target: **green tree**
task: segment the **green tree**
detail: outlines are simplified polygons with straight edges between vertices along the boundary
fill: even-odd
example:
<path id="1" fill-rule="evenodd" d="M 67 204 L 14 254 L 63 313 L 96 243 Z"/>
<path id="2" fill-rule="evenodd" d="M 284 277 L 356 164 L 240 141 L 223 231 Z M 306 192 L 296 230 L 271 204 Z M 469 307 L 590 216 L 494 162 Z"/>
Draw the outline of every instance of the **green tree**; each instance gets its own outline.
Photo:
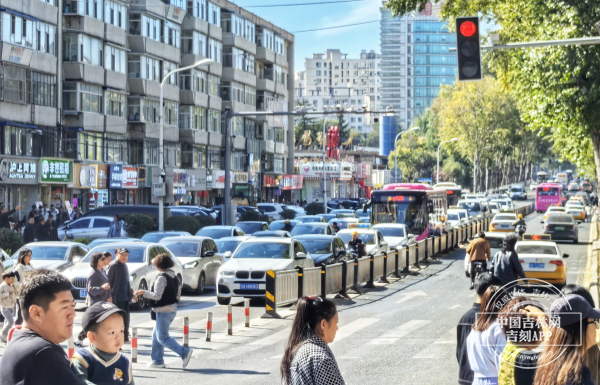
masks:
<path id="1" fill-rule="evenodd" d="M 380 127 L 379 123 L 373 123 L 371 127 L 371 131 L 366 135 L 366 138 L 365 143 L 367 147 L 379 147 Z"/>
<path id="2" fill-rule="evenodd" d="M 294 131 L 295 135 L 295 144 L 296 146 L 301 144 L 304 145 L 302 138 L 305 132 L 308 131 L 312 140 L 311 146 L 318 145 L 318 140 L 317 142 L 318 135 L 322 132 L 323 124 L 323 119 L 321 118 L 310 115 L 301 115 L 296 118 Z M 297 102 L 295 106 L 302 106 L 306 110 L 312 109 L 312 105 L 305 101 L 306 102 L 301 103 Z"/>
<path id="3" fill-rule="evenodd" d="M 130 214 L 124 221 L 124 227 L 130 237 L 135 238 L 140 238 L 147 233 L 151 231 L 155 228 L 156 224 L 153 219 L 153 218 L 148 215 L 144 214 Z"/>

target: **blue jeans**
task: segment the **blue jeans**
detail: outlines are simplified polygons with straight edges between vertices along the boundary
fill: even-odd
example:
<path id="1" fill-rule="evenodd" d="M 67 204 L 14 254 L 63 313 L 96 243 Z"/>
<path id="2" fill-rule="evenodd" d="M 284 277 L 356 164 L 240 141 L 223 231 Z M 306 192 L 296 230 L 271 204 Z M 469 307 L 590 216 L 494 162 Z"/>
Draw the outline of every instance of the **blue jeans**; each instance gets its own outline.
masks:
<path id="1" fill-rule="evenodd" d="M 13 309 L 6 308 L 2 308 L 1 312 L 4 317 L 4 323 L 3 328 L 1 334 L 3 340 L 7 340 L 8 333 L 13 326 L 14 324 Z"/>
<path id="2" fill-rule="evenodd" d="M 169 328 L 176 315 L 176 312 L 164 312 L 160 313 L 156 313 L 156 323 L 153 331 L 151 359 L 154 364 L 164 364 L 164 349 L 165 347 L 176 353 L 178 355 L 183 359 L 188 353 L 190 349 L 179 345 L 174 339 L 169 336 Z"/>

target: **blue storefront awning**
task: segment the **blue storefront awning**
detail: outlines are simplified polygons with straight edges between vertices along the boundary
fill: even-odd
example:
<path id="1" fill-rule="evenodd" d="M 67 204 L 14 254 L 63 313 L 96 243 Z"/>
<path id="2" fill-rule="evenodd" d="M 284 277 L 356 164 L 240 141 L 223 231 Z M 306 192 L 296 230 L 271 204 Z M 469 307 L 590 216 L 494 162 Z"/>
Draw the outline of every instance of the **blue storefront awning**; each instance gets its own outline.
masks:
<path id="1" fill-rule="evenodd" d="M 37 129 L 39 127 L 36 125 L 32 125 L 20 123 L 4 121 L 0 121 L 0 126 L 7 126 L 5 125 L 20 127 L 33 129 Z"/>

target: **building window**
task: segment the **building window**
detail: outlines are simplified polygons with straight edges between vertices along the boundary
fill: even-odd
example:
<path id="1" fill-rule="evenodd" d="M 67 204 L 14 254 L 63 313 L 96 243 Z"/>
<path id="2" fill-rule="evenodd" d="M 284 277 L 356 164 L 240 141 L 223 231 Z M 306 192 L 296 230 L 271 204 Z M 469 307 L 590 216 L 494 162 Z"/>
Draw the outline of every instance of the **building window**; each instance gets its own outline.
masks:
<path id="1" fill-rule="evenodd" d="M 180 116 L 179 125 L 180 129 L 189 129 L 206 131 L 206 109 L 200 107 L 194 106 L 180 106 Z"/>
<path id="2" fill-rule="evenodd" d="M 144 160 L 146 165 L 158 165 L 158 155 L 159 151 L 158 140 L 146 139 L 144 143 Z"/>
<path id="3" fill-rule="evenodd" d="M 282 173 L 284 172 L 284 168 L 283 166 L 284 162 L 283 157 L 276 156 L 274 157 L 273 166 L 273 172 L 278 173 Z"/>
<path id="4" fill-rule="evenodd" d="M 179 84 L 181 90 L 190 91 L 200 92 L 206 94 L 208 93 L 208 77 L 209 75 L 205 72 L 194 69 L 193 70 L 182 72 L 179 76 Z"/>
<path id="5" fill-rule="evenodd" d="M 253 74 L 255 73 L 255 56 L 244 51 L 234 47 L 224 47 L 223 50 L 223 63 L 224 67 L 234 68 Z"/>
<path id="6" fill-rule="evenodd" d="M 214 110 L 209 110 L 208 113 L 208 131 L 211 132 L 218 133 L 222 133 L 221 126 L 221 115 L 220 111 Z"/>
<path id="7" fill-rule="evenodd" d="M 130 152 L 128 140 L 124 139 L 122 136 L 114 134 L 106 134 L 105 140 L 106 154 L 106 162 L 129 162 L 129 154 Z"/>
<path id="8" fill-rule="evenodd" d="M 157 82 L 161 82 L 160 72 L 161 64 L 160 60 L 152 58 L 146 56 L 134 55 L 129 55 L 129 69 L 128 78 L 138 78 L 145 79 Z"/>
<path id="9" fill-rule="evenodd" d="M 161 21 L 143 14 L 129 13 L 129 34 L 132 35 L 144 36 L 153 40 L 161 42 L 162 40 L 161 25 Z M 165 33 L 168 27 L 165 24 Z"/>
<path id="10" fill-rule="evenodd" d="M 40 52 L 47 53 L 55 55 L 55 41 L 56 27 L 45 23 L 5 12 L 1 12 L 1 22 L 3 29 L 1 37 L 2 41 L 16 45 L 22 46 Z"/>
<path id="11" fill-rule="evenodd" d="M 169 73 L 177 69 L 177 64 L 172 62 L 166 61 L 167 60 L 163 61 L 163 71 L 162 78 L 166 77 Z M 172 73 L 167 79 L 165 83 L 170 85 L 177 86 L 177 73 Z"/>
<path id="12" fill-rule="evenodd" d="M 164 150 L 164 158 L 165 166 L 177 167 L 181 167 L 181 143 L 165 143 Z"/>
<path id="13" fill-rule="evenodd" d="M 63 88 L 63 109 L 66 111 L 78 111 L 102 114 L 102 87 L 86 83 L 65 82 Z"/>
<path id="14" fill-rule="evenodd" d="M 128 121 L 136 122 L 155 123 L 159 123 L 159 102 L 156 100 L 138 98 L 134 98 L 130 97 L 127 102 L 128 108 Z"/>
<path id="15" fill-rule="evenodd" d="M 115 116 L 120 117 L 125 117 L 126 105 L 127 98 L 126 94 L 116 92 L 112 91 L 105 91 L 105 115 Z"/>
<path id="16" fill-rule="evenodd" d="M 30 129 L 5 125 L 3 128 L 3 155 L 28 156 L 33 156 L 33 135 Z"/>
<path id="17" fill-rule="evenodd" d="M 77 146 L 78 156 L 77 160 L 87 160 L 102 161 L 103 159 L 102 153 L 103 149 L 103 134 L 98 133 L 79 132 L 77 136 L 78 141 Z"/>
<path id="18" fill-rule="evenodd" d="M 192 1 L 188 1 L 187 6 L 188 4 L 187 11 L 187 12 L 191 14 L 193 16 L 199 18 L 203 20 L 207 20 L 208 15 L 207 0 L 194 0 Z"/>
<path id="19" fill-rule="evenodd" d="M 223 32 L 231 33 L 244 38 L 254 43 L 255 41 L 255 32 L 256 28 L 255 24 L 247 19 L 240 16 L 234 13 L 224 13 L 222 17 Z"/>
<path id="20" fill-rule="evenodd" d="M 165 35 L 164 43 L 177 48 L 180 48 L 181 40 L 181 28 L 178 24 L 168 21 L 164 22 L 164 37 Z"/>
<path id="21" fill-rule="evenodd" d="M 105 0 L 104 5 L 105 13 L 104 22 L 123 29 L 126 29 L 126 22 L 127 8 L 126 6 L 116 2 L 108 0 Z"/>
<path id="22" fill-rule="evenodd" d="M 256 30 L 256 42 L 257 46 L 269 49 L 275 52 L 274 43 L 274 36 L 275 38 L 274 32 L 270 30 L 265 28 L 257 27 Z"/>
<path id="23" fill-rule="evenodd" d="M 220 87 L 221 81 L 220 77 L 213 75 L 209 74 L 208 80 L 209 82 L 209 87 L 208 91 L 209 95 L 215 96 L 219 96 L 220 94 Z"/>
<path id="24" fill-rule="evenodd" d="M 76 62 L 88 64 L 99 67 L 103 67 L 103 42 L 99 39 L 94 38 L 81 34 L 64 34 L 63 39 L 65 45 L 63 51 L 63 62 Z"/>
<path id="25" fill-rule="evenodd" d="M 105 59 L 104 57 L 105 68 L 112 71 L 120 73 L 125 74 L 127 70 L 126 64 L 127 60 L 127 55 L 126 51 L 117 48 L 109 45 L 104 46 Z"/>
<path id="26" fill-rule="evenodd" d="M 208 41 L 208 53 L 207 57 L 218 63 L 222 63 L 223 47 L 222 42 L 209 38 Z"/>
<path id="27" fill-rule="evenodd" d="M 31 73 L 24 67 L 15 66 L 6 64 L 3 64 L 0 68 L 1 69 L 0 76 L 2 91 L 2 100 L 7 102 L 18 103 L 30 103 L 30 98 L 31 92 L 30 79 Z"/>
<path id="28" fill-rule="evenodd" d="M 207 168 L 214 169 L 220 169 L 224 168 L 224 157 L 220 147 L 208 146 L 207 149 Z"/>
<path id="29" fill-rule="evenodd" d="M 56 78 L 56 76 L 43 74 L 41 73 L 31 72 L 32 98 L 32 103 L 36 105 L 46 106 L 51 107 L 55 107 Z"/>
<path id="30" fill-rule="evenodd" d="M 182 31 L 182 50 L 184 54 L 192 54 L 202 56 L 207 56 L 208 43 L 208 37 L 205 35 L 195 31 Z"/>
<path id="31" fill-rule="evenodd" d="M 209 2 L 208 9 L 208 22 L 215 25 L 219 27 L 221 27 L 221 7 L 211 2 Z"/>
<path id="32" fill-rule="evenodd" d="M 275 142 L 280 143 L 284 143 L 284 128 L 282 127 L 274 127 L 274 138 Z"/>

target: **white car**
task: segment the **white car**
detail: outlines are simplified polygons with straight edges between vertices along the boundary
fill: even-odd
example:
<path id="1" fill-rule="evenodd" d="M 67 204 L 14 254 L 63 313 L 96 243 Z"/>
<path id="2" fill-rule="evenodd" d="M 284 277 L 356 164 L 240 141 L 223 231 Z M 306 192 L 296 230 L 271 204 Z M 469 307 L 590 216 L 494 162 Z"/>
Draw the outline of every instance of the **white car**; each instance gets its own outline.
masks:
<path id="1" fill-rule="evenodd" d="M 465 194 L 459 199 L 464 200 L 471 200 L 478 201 L 479 199 L 476 194 Z"/>
<path id="2" fill-rule="evenodd" d="M 515 228 L 512 224 L 518 220 L 517 214 L 504 212 L 500 212 L 495 215 L 490 224 L 489 232 L 502 232 L 506 233 L 510 232 L 514 232 Z"/>
<path id="3" fill-rule="evenodd" d="M 286 204 L 285 209 L 294 211 L 295 213 L 296 211 L 296 216 L 304 216 L 306 215 L 306 211 L 302 208 L 297 206 L 291 205 L 287 205 Z"/>
<path id="4" fill-rule="evenodd" d="M 341 230 L 336 234 L 348 247 L 348 243 L 352 240 L 352 232 L 356 231 L 360 234 L 358 236 L 366 245 L 366 254 L 374 256 L 381 254 L 387 254 L 389 247 L 388 243 L 378 229 L 373 229 L 353 227 L 345 230 Z"/>
<path id="5" fill-rule="evenodd" d="M 181 289 L 183 268 L 180 262 L 167 248 L 162 245 L 157 243 L 135 242 L 120 242 L 100 245 L 90 250 L 83 260 L 61 273 L 66 276 L 71 282 L 73 286 L 72 291 L 75 302 L 84 302 L 87 295 L 87 280 L 91 269 L 90 262 L 92 255 L 97 252 L 110 252 L 114 256 L 115 249 L 123 247 L 129 250 L 129 258 L 127 264 L 130 276 L 129 279 L 131 287 L 134 291 L 141 290 L 147 290 L 151 288 L 159 274 L 158 270 L 152 265 L 152 260 L 159 254 L 166 253 L 170 255 L 175 264 L 173 269 L 179 281 Z M 150 305 L 146 298 L 140 298 L 137 303 L 131 304 L 132 308 L 140 310 Z"/>
<path id="6" fill-rule="evenodd" d="M 12 256 L 4 261 L 4 267 L 7 271 L 12 269 L 17 262 L 21 249 L 26 248 L 32 250 L 32 259 L 30 263 L 35 269 L 44 268 L 61 272 L 67 269 L 73 265 L 81 261 L 84 256 L 88 253 L 89 249 L 86 245 L 80 243 L 66 242 L 50 241 L 48 242 L 36 242 L 27 244 L 15 252 Z"/>
<path id="7" fill-rule="evenodd" d="M 507 199 L 494 199 L 490 202 L 497 203 L 501 208 L 501 210 L 513 210 L 514 208 L 512 201 L 510 198 L 505 198 Z"/>
<path id="8" fill-rule="evenodd" d="M 276 203 L 257 203 L 257 207 L 262 214 L 267 215 L 270 221 L 283 219 L 281 214 L 283 213 L 284 209 L 284 205 Z"/>
<path id="9" fill-rule="evenodd" d="M 395 250 L 411 244 L 416 244 L 415 235 L 411 231 L 409 227 L 403 224 L 395 224 L 391 223 L 389 224 L 378 224 L 372 227 L 372 230 L 376 230 L 382 234 L 384 242 L 387 242 L 389 248 Z"/>
<path id="10" fill-rule="evenodd" d="M 303 245 L 297 239 L 280 237 L 275 238 L 265 237 L 249 239 L 240 244 L 230 259 L 221 266 L 218 274 L 217 297 L 218 303 L 222 305 L 228 305 L 233 297 L 254 298 L 261 298 L 265 296 L 266 286 L 266 272 L 270 270 L 290 270 L 299 266 L 307 268 L 314 267 L 314 261 Z"/>
<path id="11" fill-rule="evenodd" d="M 204 294 L 206 286 L 215 286 L 217 279 L 217 272 L 223 262 L 223 258 L 217 247 L 214 240 L 207 237 L 185 236 L 175 236 L 161 239 L 160 243 L 169 249 L 181 263 L 183 267 L 182 277 L 183 281 L 183 289 L 192 290 L 197 294 Z"/>
<path id="12" fill-rule="evenodd" d="M 248 239 L 256 238 L 254 236 L 250 236 L 246 235 L 247 236 L 227 237 L 221 238 L 215 241 L 216 244 L 219 251 L 223 257 L 223 263 L 229 260 L 237 248 L 240 244 Z"/>
<path id="13" fill-rule="evenodd" d="M 461 208 L 457 206 L 452 206 L 448 209 L 447 214 L 454 213 L 455 213 L 459 215 L 461 220 L 461 224 L 464 225 L 468 225 L 466 224 L 470 223 L 470 218 L 469 211 L 465 209 Z"/>
<path id="14" fill-rule="evenodd" d="M 545 214 L 544 215 L 544 219 L 540 222 L 544 224 L 550 214 L 555 213 L 566 213 L 567 211 L 565 207 L 559 206 L 550 206 L 547 210 Z"/>
<path id="15" fill-rule="evenodd" d="M 497 214 L 501 208 L 500 207 L 498 203 L 494 202 L 490 202 L 489 204 L 489 208 L 492 214 Z"/>
<path id="16" fill-rule="evenodd" d="M 515 249 L 527 278 L 536 278 L 554 285 L 559 289 L 566 284 L 567 274 L 567 267 L 564 258 L 568 258 L 568 254 L 563 254 L 560 250 L 556 243 L 549 240 L 527 240 L 534 238 L 549 239 L 550 235 L 534 236 L 525 234 L 523 240 L 516 243 Z"/>
<path id="17" fill-rule="evenodd" d="M 65 237 L 71 240 L 81 238 L 93 239 L 102 238 L 106 238 L 111 225 L 114 221 L 114 217 L 102 216 L 90 216 L 88 217 L 83 217 L 76 220 L 72 221 L 65 225 L 58 227 L 57 231 L 59 239 L 63 240 Z M 127 233 L 123 227 L 121 237 L 127 237 Z"/>

